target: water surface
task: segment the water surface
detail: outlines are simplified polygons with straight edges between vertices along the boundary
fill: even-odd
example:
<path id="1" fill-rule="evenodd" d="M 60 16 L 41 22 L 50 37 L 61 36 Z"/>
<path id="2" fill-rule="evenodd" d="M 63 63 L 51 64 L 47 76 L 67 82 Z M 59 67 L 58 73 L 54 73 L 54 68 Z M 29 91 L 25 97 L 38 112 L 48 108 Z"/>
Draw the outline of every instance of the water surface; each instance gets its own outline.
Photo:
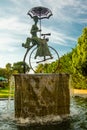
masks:
<path id="1" fill-rule="evenodd" d="M 0 130 L 87 130 L 87 98 L 75 97 L 73 98 L 71 98 L 70 114 L 70 117 L 66 120 L 62 122 L 57 122 L 55 125 L 55 123 L 52 125 L 49 124 L 44 126 L 45 125 L 41 126 L 40 125 L 36 126 L 31 126 L 27 125 L 27 124 L 23 126 L 24 125 L 21 125 L 17 124 L 14 118 L 14 102 L 12 99 L 10 102 L 7 100 L 0 100 Z"/>

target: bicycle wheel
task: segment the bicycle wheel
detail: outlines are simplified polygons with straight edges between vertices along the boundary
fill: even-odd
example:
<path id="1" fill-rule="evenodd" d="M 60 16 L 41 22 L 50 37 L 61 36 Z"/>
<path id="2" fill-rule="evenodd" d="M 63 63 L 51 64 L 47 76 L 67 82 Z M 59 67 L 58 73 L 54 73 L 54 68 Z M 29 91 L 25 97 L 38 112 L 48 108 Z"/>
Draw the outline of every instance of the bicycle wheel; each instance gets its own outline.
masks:
<path id="1" fill-rule="evenodd" d="M 53 66 L 53 70 L 51 66 L 51 68 L 52 70 L 49 72 L 53 73 L 57 71 L 59 64 L 59 54 L 58 53 L 53 47 L 49 46 L 48 47 L 51 53 L 52 57 L 49 56 L 45 56 L 45 59 L 43 55 L 42 57 L 38 56 L 35 60 L 35 57 L 38 47 L 34 48 L 30 54 L 29 58 L 29 62 L 30 68 L 31 69 L 36 73 L 37 72 L 37 68 L 39 64 L 46 65 L 44 64 L 48 64 L 55 63 L 56 60 L 56 63 L 54 68 Z M 44 74 L 44 70 L 42 72 L 41 70 L 41 74 L 43 72 Z"/>

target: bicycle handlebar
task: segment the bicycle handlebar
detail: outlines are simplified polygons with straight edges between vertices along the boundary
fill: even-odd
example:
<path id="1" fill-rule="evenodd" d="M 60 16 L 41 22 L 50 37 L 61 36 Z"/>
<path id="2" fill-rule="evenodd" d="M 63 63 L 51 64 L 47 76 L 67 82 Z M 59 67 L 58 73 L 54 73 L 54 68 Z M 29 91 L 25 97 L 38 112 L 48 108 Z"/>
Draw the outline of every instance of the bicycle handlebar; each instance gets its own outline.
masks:
<path id="1" fill-rule="evenodd" d="M 46 35 L 49 36 L 52 34 L 50 33 L 45 33 L 47 34 L 42 34 L 40 35 L 45 37 Z"/>

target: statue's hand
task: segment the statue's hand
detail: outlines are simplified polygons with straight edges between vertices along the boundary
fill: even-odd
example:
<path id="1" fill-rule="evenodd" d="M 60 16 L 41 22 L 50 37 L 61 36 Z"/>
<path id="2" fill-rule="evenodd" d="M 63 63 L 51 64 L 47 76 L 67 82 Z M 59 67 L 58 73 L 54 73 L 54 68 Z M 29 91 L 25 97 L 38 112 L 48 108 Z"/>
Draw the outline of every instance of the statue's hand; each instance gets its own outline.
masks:
<path id="1" fill-rule="evenodd" d="M 27 48 L 28 48 L 27 44 L 22 43 L 22 47 Z"/>

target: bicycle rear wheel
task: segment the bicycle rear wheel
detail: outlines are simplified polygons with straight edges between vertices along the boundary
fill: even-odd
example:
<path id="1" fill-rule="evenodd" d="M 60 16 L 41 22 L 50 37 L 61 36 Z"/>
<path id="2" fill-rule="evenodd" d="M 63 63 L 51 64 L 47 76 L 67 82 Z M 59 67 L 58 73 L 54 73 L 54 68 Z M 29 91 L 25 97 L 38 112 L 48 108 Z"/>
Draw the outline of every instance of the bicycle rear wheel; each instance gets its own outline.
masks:
<path id="1" fill-rule="evenodd" d="M 34 48 L 30 54 L 29 58 L 29 62 L 30 68 L 31 69 L 36 73 L 37 73 L 37 69 L 39 65 L 43 65 L 44 67 L 45 64 L 49 64 L 50 66 L 51 63 L 55 64 L 54 67 L 52 67 L 51 66 L 50 73 L 54 73 L 58 70 L 59 66 L 59 54 L 58 53 L 53 47 L 49 46 L 48 47 L 51 53 L 52 57 L 48 56 L 45 56 L 45 59 L 44 56 L 40 57 L 38 56 L 35 60 L 35 57 L 38 47 Z M 44 73 L 48 72 L 43 70 L 45 69 L 41 70 L 42 71 L 38 73 Z"/>

